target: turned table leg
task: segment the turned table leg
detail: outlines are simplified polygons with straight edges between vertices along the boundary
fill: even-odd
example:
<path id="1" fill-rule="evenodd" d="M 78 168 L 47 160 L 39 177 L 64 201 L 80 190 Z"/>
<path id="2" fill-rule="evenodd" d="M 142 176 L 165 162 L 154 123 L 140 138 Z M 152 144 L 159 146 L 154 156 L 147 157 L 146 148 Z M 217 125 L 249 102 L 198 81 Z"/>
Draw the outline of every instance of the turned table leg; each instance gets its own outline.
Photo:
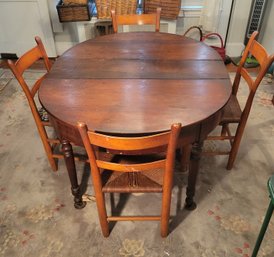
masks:
<path id="1" fill-rule="evenodd" d="M 75 165 L 73 152 L 72 147 L 69 141 L 67 140 L 62 140 L 62 149 L 66 166 L 68 173 L 71 185 L 71 190 L 72 194 L 74 197 L 74 207 L 77 209 L 81 209 L 85 207 L 86 204 L 87 203 L 82 200 L 82 197 L 78 183 Z"/>
<path id="2" fill-rule="evenodd" d="M 197 208 L 196 204 L 193 199 L 195 194 L 195 189 L 197 176 L 199 171 L 199 164 L 201 156 L 202 149 L 203 143 L 199 142 L 195 142 L 192 147 L 190 165 L 188 179 L 188 184 L 186 192 L 187 198 L 186 196 L 185 204 L 185 208 L 189 210 L 193 210 Z"/>

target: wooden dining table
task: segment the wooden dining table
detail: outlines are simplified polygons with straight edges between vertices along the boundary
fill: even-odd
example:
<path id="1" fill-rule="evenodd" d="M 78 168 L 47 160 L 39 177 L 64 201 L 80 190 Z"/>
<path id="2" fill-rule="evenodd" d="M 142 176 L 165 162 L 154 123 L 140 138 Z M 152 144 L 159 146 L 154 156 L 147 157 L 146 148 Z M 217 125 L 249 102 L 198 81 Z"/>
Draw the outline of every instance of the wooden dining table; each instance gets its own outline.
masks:
<path id="1" fill-rule="evenodd" d="M 207 135 L 217 126 L 222 115 L 222 110 L 231 95 L 231 83 L 225 66 L 222 59 L 215 50 L 203 43 L 179 35 L 154 32 L 137 32 L 112 34 L 91 39 L 76 45 L 67 51 L 56 60 L 51 70 L 46 76 L 39 90 L 39 99 L 42 105 L 47 111 L 62 144 L 62 148 L 74 198 L 74 206 L 81 209 L 86 205 L 82 200 L 82 195 L 79 188 L 71 143 L 82 146 L 82 142 L 76 126 L 78 121 L 85 122 L 90 130 L 115 135 L 123 136 L 152 134 L 169 130 L 171 125 L 178 122 L 182 124 L 181 134 L 178 147 L 186 146 L 192 144 L 191 162 L 186 193 L 186 206 L 190 209 L 194 209 L 196 205 L 194 201 L 195 188 L 203 142 Z"/>

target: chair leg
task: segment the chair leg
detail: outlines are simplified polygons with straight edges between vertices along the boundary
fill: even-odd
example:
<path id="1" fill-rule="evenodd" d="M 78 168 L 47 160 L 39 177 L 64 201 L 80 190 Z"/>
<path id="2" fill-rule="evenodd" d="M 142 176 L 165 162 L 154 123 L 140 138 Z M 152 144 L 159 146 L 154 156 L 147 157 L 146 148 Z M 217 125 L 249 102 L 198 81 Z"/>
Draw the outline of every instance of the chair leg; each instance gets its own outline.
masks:
<path id="1" fill-rule="evenodd" d="M 48 158 L 48 160 L 53 171 L 57 171 L 58 170 L 57 161 L 53 158 L 52 153 L 53 155 L 52 149 L 48 141 L 48 138 L 45 127 L 39 122 L 38 123 L 35 117 L 35 119 L 36 125 L 42 142 L 46 153 Z M 39 118 L 40 120 L 40 117 Z"/>
<path id="2" fill-rule="evenodd" d="M 242 137 L 244 131 L 245 125 L 247 123 L 240 123 L 237 129 L 231 150 L 230 152 L 228 161 L 227 166 L 227 170 L 231 170 L 235 161 L 239 148 Z"/>
<path id="3" fill-rule="evenodd" d="M 98 211 L 98 215 L 101 227 L 102 233 L 104 237 L 108 237 L 109 235 L 109 227 L 107 219 L 107 215 L 105 203 L 105 198 L 103 193 L 101 192 L 95 192 L 97 207 Z"/>
<path id="4" fill-rule="evenodd" d="M 268 226 L 270 220 L 273 213 L 273 210 L 274 206 L 271 200 L 270 203 L 264 219 L 260 232 L 255 245 L 253 252 L 251 257 L 256 257 L 260 247 L 261 243 L 263 239 Z"/>
<path id="5" fill-rule="evenodd" d="M 48 142 L 47 139 L 45 139 L 42 135 L 41 137 L 42 141 L 45 151 L 47 155 L 48 160 L 50 164 L 51 168 L 53 171 L 57 171 L 58 169 L 57 160 L 53 158 L 52 153 L 53 155 L 51 147 Z"/>
<path id="6" fill-rule="evenodd" d="M 161 236 L 163 237 L 167 237 L 168 233 L 169 222 L 170 214 L 170 208 L 171 196 L 171 192 L 164 196 L 164 193 L 163 196 L 162 210 L 161 219 Z"/>
<path id="7" fill-rule="evenodd" d="M 236 158 L 237 152 L 230 152 L 229 157 L 229 158 L 226 169 L 229 170 L 231 170 L 232 169 Z M 238 149 L 237 150 L 238 152 Z"/>
<path id="8" fill-rule="evenodd" d="M 59 170 L 58 169 L 58 165 L 57 164 L 58 160 L 55 159 L 51 156 L 53 155 L 48 154 L 48 156 L 47 156 L 52 170 L 55 171 Z"/>
<path id="9" fill-rule="evenodd" d="M 185 146 L 181 148 L 181 168 L 182 172 L 185 172 L 189 170 L 190 158 L 192 146 L 191 144 L 186 146 Z"/>
<path id="10" fill-rule="evenodd" d="M 167 237 L 168 233 L 169 222 L 170 214 L 171 199 L 172 189 L 173 179 L 171 176 L 163 183 L 165 183 L 164 190 L 162 194 L 162 204 L 161 223 L 161 236 L 163 237 Z"/>
<path id="11" fill-rule="evenodd" d="M 223 126 L 222 124 L 221 136 L 226 136 L 227 130 L 227 126 L 229 125 L 225 124 Z"/>

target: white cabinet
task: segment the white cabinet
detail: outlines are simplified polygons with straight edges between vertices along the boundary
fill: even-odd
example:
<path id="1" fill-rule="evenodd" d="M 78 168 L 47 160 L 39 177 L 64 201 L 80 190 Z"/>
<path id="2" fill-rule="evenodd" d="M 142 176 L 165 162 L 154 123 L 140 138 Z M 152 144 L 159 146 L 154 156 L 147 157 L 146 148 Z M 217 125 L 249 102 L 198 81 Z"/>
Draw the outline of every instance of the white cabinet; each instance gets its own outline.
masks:
<path id="1" fill-rule="evenodd" d="M 56 53 L 54 39 L 48 9 L 47 1 L 43 0 L 0 0 L 0 53 L 14 53 L 20 56 L 29 49 L 35 45 L 34 36 L 40 36 L 45 46 L 47 52 L 50 57 L 55 57 Z"/>

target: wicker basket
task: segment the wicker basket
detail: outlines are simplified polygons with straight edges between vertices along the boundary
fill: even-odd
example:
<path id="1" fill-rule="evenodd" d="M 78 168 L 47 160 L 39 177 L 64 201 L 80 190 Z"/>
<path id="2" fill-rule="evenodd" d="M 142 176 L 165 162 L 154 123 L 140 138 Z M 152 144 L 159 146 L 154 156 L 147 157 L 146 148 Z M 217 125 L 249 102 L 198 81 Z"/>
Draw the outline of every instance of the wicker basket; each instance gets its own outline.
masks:
<path id="1" fill-rule="evenodd" d="M 85 21 L 89 21 L 91 17 L 91 6 L 88 2 L 87 0 L 85 2 L 85 4 L 64 4 L 64 0 L 62 1 L 63 0 L 59 1 L 58 5 L 56 6 L 60 22 L 66 22 Z"/>
<path id="2" fill-rule="evenodd" d="M 181 5 L 181 0 L 164 0 L 166 1 L 160 0 L 145 0 L 144 5 L 144 12 L 147 13 L 155 13 L 158 6 L 159 7 L 161 8 L 161 18 L 166 19 L 177 19 L 178 15 L 180 11 Z"/>
<path id="3" fill-rule="evenodd" d="M 95 0 L 97 12 L 97 18 L 100 19 L 110 19 L 111 17 L 111 10 L 115 10 L 117 14 L 132 14 L 136 13 L 137 4 L 137 0 Z"/>
<path id="4" fill-rule="evenodd" d="M 63 0 L 63 2 L 65 5 L 74 4 L 87 4 L 88 1 L 86 0 Z"/>

